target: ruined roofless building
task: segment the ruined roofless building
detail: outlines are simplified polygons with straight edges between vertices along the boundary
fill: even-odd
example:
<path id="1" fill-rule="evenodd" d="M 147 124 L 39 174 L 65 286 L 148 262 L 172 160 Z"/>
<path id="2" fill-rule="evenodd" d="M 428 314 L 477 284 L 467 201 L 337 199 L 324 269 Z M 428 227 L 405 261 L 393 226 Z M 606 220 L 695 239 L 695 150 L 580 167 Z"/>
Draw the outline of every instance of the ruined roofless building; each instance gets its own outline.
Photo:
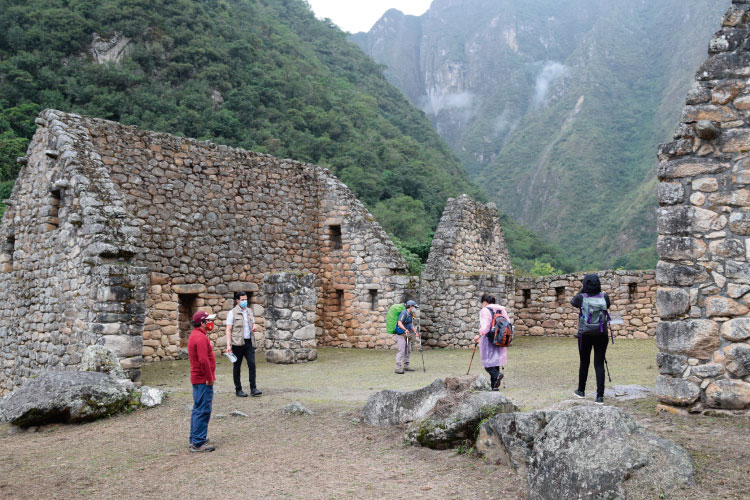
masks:
<path id="1" fill-rule="evenodd" d="M 659 150 L 658 229 L 657 305 L 661 320 L 657 329 L 659 375 L 656 386 L 661 400 L 670 405 L 689 407 L 695 411 L 705 408 L 745 410 L 750 408 L 750 216 L 750 47 L 750 1 L 734 0 L 723 20 L 723 26 L 710 41 L 708 58 L 698 71 L 672 142 L 662 145 Z"/>
<path id="2" fill-rule="evenodd" d="M 383 322 L 388 305 L 403 300 L 415 281 L 405 274 L 407 265 L 389 238 L 348 188 L 322 167 L 144 130 L 107 121 L 47 110 L 37 120 L 38 125 L 2 221 L 0 263 L 0 396 L 42 369 L 77 369 L 86 346 L 101 343 L 115 352 L 132 378 L 139 379 L 141 362 L 177 358 L 185 347 L 192 313 L 199 309 L 217 312 L 219 320 L 211 338 L 217 350 L 225 347 L 224 318 L 233 305 L 233 291 L 247 291 L 262 333 L 264 276 L 288 271 L 314 274 L 317 303 L 314 318 L 316 343 L 329 346 L 388 347 L 394 340 L 384 332 Z M 285 301 L 282 292 L 273 299 Z"/>

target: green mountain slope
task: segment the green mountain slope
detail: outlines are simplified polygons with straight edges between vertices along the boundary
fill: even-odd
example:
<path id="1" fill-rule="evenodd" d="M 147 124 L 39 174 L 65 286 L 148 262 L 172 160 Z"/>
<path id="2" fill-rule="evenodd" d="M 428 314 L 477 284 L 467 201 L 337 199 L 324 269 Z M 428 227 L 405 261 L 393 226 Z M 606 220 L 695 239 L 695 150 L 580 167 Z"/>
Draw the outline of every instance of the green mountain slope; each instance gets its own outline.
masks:
<path id="1" fill-rule="evenodd" d="M 391 10 L 366 34 L 357 34 L 351 38 L 389 70 L 385 74 L 404 91 L 410 101 L 425 111 L 471 175 L 504 212 L 561 245 L 578 268 L 647 267 L 655 265 L 655 182 L 656 144 L 669 140 L 696 68 L 706 56 L 707 42 L 731 0 L 570 0 L 563 2 L 555 0 L 435 0 L 427 13 L 417 18 Z M 416 29 L 417 47 L 392 43 L 411 40 Z M 402 67 L 417 60 L 419 67 Z"/>
<path id="2" fill-rule="evenodd" d="M 421 111 L 416 110 L 382 75 L 382 68 L 355 47 L 337 27 L 317 20 L 303 0 L 101 0 L 0 0 L 0 181 L 0 192 L 7 191 L 17 172 L 15 157 L 23 154 L 34 129 L 33 119 L 40 110 L 50 107 L 138 125 L 143 128 L 203 139 L 327 166 L 363 200 L 386 229 L 407 243 L 421 244 L 428 239 L 439 218 L 447 198 L 465 193 L 482 198 L 455 157 Z M 103 62 L 101 53 L 115 60 Z"/>

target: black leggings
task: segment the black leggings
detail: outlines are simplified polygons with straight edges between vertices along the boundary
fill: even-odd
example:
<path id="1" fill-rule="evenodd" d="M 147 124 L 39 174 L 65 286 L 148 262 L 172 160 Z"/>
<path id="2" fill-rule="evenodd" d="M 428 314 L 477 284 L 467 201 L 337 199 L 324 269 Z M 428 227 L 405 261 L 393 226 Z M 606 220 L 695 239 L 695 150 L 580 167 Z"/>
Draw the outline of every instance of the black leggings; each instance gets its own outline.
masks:
<path id="1" fill-rule="evenodd" d="M 496 388 L 496 384 L 498 383 L 498 379 L 500 375 L 500 368 L 499 366 L 496 366 L 492 367 L 485 367 L 485 370 L 490 374 L 491 382 L 491 386 L 493 389 Z"/>
<path id="2" fill-rule="evenodd" d="M 592 347 L 594 351 L 594 366 L 597 384 L 597 397 L 604 397 L 605 375 L 605 357 L 609 339 L 606 334 L 580 334 L 582 337 L 579 342 L 579 356 L 580 357 L 578 390 L 584 393 L 589 370 L 590 358 Z"/>
<path id="3" fill-rule="evenodd" d="M 249 372 L 249 381 L 251 390 L 256 388 L 256 375 L 255 354 L 255 350 L 250 339 L 245 339 L 245 344 L 242 346 L 231 345 L 233 354 L 237 357 L 237 361 L 233 365 L 233 377 L 236 392 L 242 390 L 241 377 L 241 367 L 243 358 L 246 360 Z"/>

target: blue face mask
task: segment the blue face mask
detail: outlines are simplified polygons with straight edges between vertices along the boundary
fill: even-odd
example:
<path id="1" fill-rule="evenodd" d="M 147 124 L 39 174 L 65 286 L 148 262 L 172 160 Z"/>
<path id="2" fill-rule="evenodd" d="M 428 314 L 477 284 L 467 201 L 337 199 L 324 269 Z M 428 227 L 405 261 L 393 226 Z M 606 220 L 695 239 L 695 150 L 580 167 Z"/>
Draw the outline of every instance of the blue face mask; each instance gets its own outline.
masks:
<path id="1" fill-rule="evenodd" d="M 248 301 L 246 300 L 241 300 L 240 303 L 241 308 L 246 308 L 248 304 Z"/>

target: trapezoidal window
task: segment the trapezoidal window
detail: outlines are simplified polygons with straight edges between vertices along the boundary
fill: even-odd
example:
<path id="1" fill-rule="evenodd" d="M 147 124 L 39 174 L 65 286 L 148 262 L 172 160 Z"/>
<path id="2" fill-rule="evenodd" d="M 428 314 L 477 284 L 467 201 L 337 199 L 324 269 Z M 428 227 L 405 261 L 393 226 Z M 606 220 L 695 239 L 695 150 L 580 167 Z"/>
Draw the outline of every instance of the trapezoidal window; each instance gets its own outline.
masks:
<path id="1" fill-rule="evenodd" d="M 180 347 L 187 347 L 188 338 L 193 328 L 192 321 L 193 314 L 197 311 L 196 304 L 197 294 L 178 294 L 178 319 L 179 343 Z"/>
<path id="2" fill-rule="evenodd" d="M 47 231 L 52 231 L 58 228 L 59 224 L 59 212 L 62 200 L 60 190 L 50 191 L 49 204 L 47 209 L 46 226 L 45 225 Z"/>
<path id="3" fill-rule="evenodd" d="M 628 298 L 631 302 L 635 300 L 636 299 L 637 289 L 637 283 L 629 283 L 628 286 Z"/>
<path id="4" fill-rule="evenodd" d="M 329 231 L 329 236 L 332 246 L 333 250 L 342 249 L 342 234 L 340 225 L 328 225 Z"/>

